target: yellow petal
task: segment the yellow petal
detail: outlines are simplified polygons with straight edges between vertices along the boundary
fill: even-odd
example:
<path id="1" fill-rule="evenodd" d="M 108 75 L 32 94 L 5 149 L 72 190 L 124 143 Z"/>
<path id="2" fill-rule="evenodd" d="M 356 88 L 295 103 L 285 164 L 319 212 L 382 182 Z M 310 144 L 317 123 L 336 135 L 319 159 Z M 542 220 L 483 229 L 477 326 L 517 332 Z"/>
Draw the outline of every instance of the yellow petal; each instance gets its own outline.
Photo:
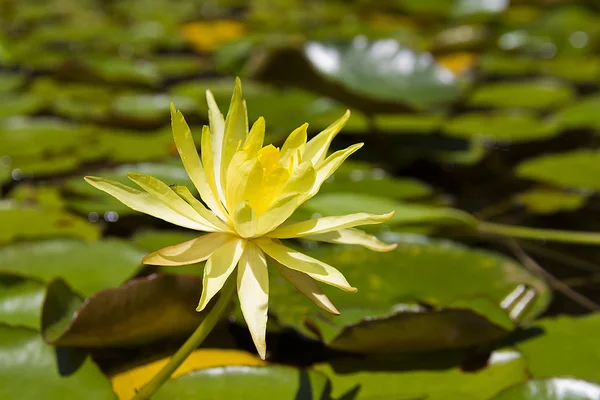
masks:
<path id="1" fill-rule="evenodd" d="M 315 182 L 316 178 L 316 172 L 311 162 L 307 161 L 302 163 L 295 168 L 294 169 L 283 190 L 283 195 L 293 192 L 304 193 L 308 193 L 313 186 Z"/>
<path id="2" fill-rule="evenodd" d="M 233 238 L 231 235 L 218 233 L 210 233 L 188 241 L 163 248 L 147 255 L 141 260 L 145 264 L 151 265 L 172 266 L 187 265 L 201 262 L 206 260 L 218 249 Z"/>
<path id="3" fill-rule="evenodd" d="M 241 309 L 255 345 L 261 359 L 265 360 L 266 350 L 266 345 L 265 338 L 268 313 L 269 282 L 266 258 L 264 254 L 254 243 L 248 242 L 240 260 L 237 275 L 237 285 L 240 304 Z"/>
<path id="4" fill-rule="evenodd" d="M 364 143 L 359 143 L 334 153 L 317 166 L 317 169 L 315 182 L 309 194 L 308 198 L 314 196 L 318 191 L 323 182 L 332 175 L 347 158 L 362 147 Z"/>
<path id="5" fill-rule="evenodd" d="M 268 232 L 269 232 L 276 228 L 289 218 L 297 208 L 306 195 L 303 193 L 288 193 L 280 198 L 271 205 L 269 207 L 258 219 L 258 228 L 255 236 L 261 236 Z"/>
<path id="6" fill-rule="evenodd" d="M 256 211 L 257 215 L 261 215 L 281 194 L 289 178 L 289 170 L 278 165 L 267 175 L 263 177 L 260 186 L 247 192 L 245 196 Z"/>
<path id="7" fill-rule="evenodd" d="M 224 190 L 224 186 L 222 185 L 221 172 L 224 133 L 225 121 L 223 116 L 218 107 L 211 91 L 207 89 L 206 94 L 207 103 L 209 108 L 209 122 L 212 138 L 210 147 L 212 151 L 214 176 L 218 192 L 218 196 L 222 203 L 225 203 Z M 203 151 L 206 149 L 202 143 Z"/>
<path id="8" fill-rule="evenodd" d="M 172 210 L 149 193 L 143 192 L 114 181 L 98 177 L 86 176 L 84 179 L 90 184 L 98 189 L 103 191 L 114 197 L 122 203 L 134 210 L 147 214 L 166 221 L 176 225 L 196 230 L 205 230 L 205 225 L 197 222 Z"/>
<path id="9" fill-rule="evenodd" d="M 205 267 L 203 277 L 203 288 L 197 311 L 202 311 L 214 296 L 223 286 L 235 268 L 243 252 L 246 241 L 232 236 L 230 240 L 225 243 L 212 254 L 208 260 Z"/>
<path id="10" fill-rule="evenodd" d="M 300 272 L 306 273 L 314 279 L 328 284 L 349 292 L 355 292 L 357 289 L 349 285 L 344 276 L 335 268 L 323 262 L 313 258 L 296 250 L 289 248 L 272 239 L 265 238 L 261 238 L 254 241 L 266 254 L 285 266 Z"/>
<path id="11" fill-rule="evenodd" d="M 339 315 L 339 312 L 323 291 L 315 280 L 306 274 L 286 267 L 276 261 L 271 260 L 270 264 L 276 268 L 292 285 L 312 301 L 318 306 L 328 312 Z"/>
<path id="12" fill-rule="evenodd" d="M 189 204 L 179 197 L 176 193 L 172 191 L 170 187 L 156 178 L 145 174 L 135 173 L 129 173 L 128 177 L 142 188 L 174 211 L 184 216 L 197 222 L 203 226 L 205 231 L 210 232 L 214 232 L 219 231 L 219 229 L 196 212 Z"/>
<path id="13" fill-rule="evenodd" d="M 264 171 L 264 174 L 269 174 L 275 167 L 279 166 L 280 158 L 280 151 L 274 146 L 271 144 L 262 148 L 258 153 L 258 159 Z"/>
<path id="14" fill-rule="evenodd" d="M 240 202 L 236 208 L 234 215 L 234 220 L 235 228 L 239 235 L 245 238 L 252 237 L 256 232 L 258 226 L 258 222 L 257 217 L 255 212 L 248 202 Z"/>
<path id="15" fill-rule="evenodd" d="M 334 216 L 318 218 L 295 223 L 280 227 L 267 234 L 267 236 L 281 239 L 299 237 L 329 232 L 361 225 L 377 224 L 385 222 L 393 216 L 394 212 L 386 214 L 379 215 L 364 213 L 359 213 L 340 216 Z"/>
<path id="16" fill-rule="evenodd" d="M 348 109 L 345 114 L 339 119 L 313 138 L 307 143 L 303 159 L 308 161 L 309 159 L 315 167 L 323 160 L 324 160 L 331 143 L 336 134 L 344 127 L 350 116 L 350 112 Z"/>
<path id="17" fill-rule="evenodd" d="M 289 136 L 282 147 L 281 152 L 281 159 L 280 164 L 285 167 L 289 164 L 289 160 L 293 157 L 297 157 L 298 153 L 301 157 L 304 153 L 307 139 L 307 132 L 308 124 L 306 123 L 300 127 L 294 130 Z M 295 160 L 295 164 L 294 166 L 299 164 L 300 160 Z"/>
<path id="18" fill-rule="evenodd" d="M 209 210 L 197 199 L 193 195 L 186 186 L 175 185 L 170 188 L 186 201 L 198 214 L 216 227 L 221 231 L 226 232 L 232 232 L 229 226 L 222 221 L 214 214 Z"/>
<path id="19" fill-rule="evenodd" d="M 214 195 L 216 204 L 215 206 L 216 212 L 213 208 L 213 212 L 224 222 L 228 221 L 228 214 L 224 207 L 220 195 L 222 190 L 216 178 L 215 161 L 212 149 L 212 135 L 209 127 L 203 125 L 201 141 L 201 150 L 202 163 L 204 168 L 208 186 Z"/>
<path id="20" fill-rule="evenodd" d="M 239 146 L 245 142 L 248 133 L 247 126 L 247 117 L 245 108 L 242 99 L 241 79 L 236 78 L 234 91 L 226 119 L 224 129 L 221 162 L 221 179 L 222 187 L 226 189 L 227 185 L 224 181 L 230 163 Z"/>
<path id="21" fill-rule="evenodd" d="M 306 239 L 338 244 L 359 245 L 378 252 L 387 252 L 396 249 L 398 245 L 396 243 L 390 244 L 382 242 L 375 236 L 367 233 L 358 229 L 350 228 L 331 232 L 308 236 L 303 237 Z"/>
<path id="22" fill-rule="evenodd" d="M 255 193 L 260 190 L 263 176 L 263 171 L 257 158 L 248 159 L 247 154 L 243 151 L 238 151 L 235 155 L 231 163 L 227 178 L 226 196 L 227 208 L 233 213 L 236 207 L 239 203 L 249 199 L 251 193 Z"/>
<path id="23" fill-rule="evenodd" d="M 204 202 L 216 213 L 218 213 L 218 198 L 216 193 L 213 193 L 207 183 L 207 179 L 197 151 L 194 142 L 190 129 L 180 111 L 176 111 L 175 106 L 171 102 L 171 113 L 173 137 L 182 162 L 186 171 Z"/>
<path id="24" fill-rule="evenodd" d="M 243 149 L 245 151 L 251 156 L 255 154 L 262 148 L 264 140 L 265 130 L 265 121 L 263 117 L 259 117 L 253 125 L 244 144 Z"/>

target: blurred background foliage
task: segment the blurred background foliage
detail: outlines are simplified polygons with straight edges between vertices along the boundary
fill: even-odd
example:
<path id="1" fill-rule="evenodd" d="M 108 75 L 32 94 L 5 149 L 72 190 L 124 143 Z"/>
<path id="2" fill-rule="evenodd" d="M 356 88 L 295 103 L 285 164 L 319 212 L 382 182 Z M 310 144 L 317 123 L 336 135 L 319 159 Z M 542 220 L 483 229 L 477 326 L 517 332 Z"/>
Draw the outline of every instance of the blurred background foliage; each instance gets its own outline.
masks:
<path id="1" fill-rule="evenodd" d="M 309 121 L 312 135 L 351 108 L 353 117 L 333 145 L 337 147 L 363 140 L 367 145 L 338 171 L 317 196 L 298 211 L 298 217 L 396 210 L 396 216 L 384 227 L 370 229 L 385 240 L 400 243 L 397 251 L 381 254 L 362 249 L 296 242 L 307 252 L 338 267 L 360 291 L 352 295 L 324 287 L 341 312 L 339 317 L 324 315 L 279 275 L 272 275 L 267 363 L 257 358 L 237 306 L 154 399 L 400 399 L 409 400 L 600 399 L 600 359 L 600 254 L 598 247 L 496 238 L 473 230 L 474 219 L 544 228 L 600 232 L 600 140 L 600 6 L 595 0 L 311 0 L 190 0 L 183 2 L 163 0 L 0 0 L 0 398 L 5 399 L 128 399 L 152 376 L 204 317 L 194 311 L 201 291 L 202 265 L 173 268 L 141 266 L 144 254 L 195 236 L 131 210 L 86 184 L 81 177 L 90 173 L 125 182 L 127 171 L 147 172 L 168 183 L 189 185 L 170 135 L 168 104 L 172 99 L 197 132 L 208 122 L 204 91 L 211 88 L 221 108 L 226 109 L 236 75 L 242 76 L 251 120 L 265 116 L 270 141 L 278 144 L 295 127 Z"/>

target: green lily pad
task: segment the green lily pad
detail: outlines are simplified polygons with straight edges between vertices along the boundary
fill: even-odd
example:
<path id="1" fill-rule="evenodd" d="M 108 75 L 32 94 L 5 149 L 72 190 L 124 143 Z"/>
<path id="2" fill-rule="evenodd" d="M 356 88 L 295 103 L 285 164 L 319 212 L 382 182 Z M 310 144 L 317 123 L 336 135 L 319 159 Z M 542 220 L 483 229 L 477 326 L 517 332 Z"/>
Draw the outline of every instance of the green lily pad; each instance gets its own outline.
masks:
<path id="1" fill-rule="evenodd" d="M 439 129 L 442 125 L 445 117 L 442 115 L 418 114 L 414 115 L 404 114 L 406 115 L 397 114 L 393 115 L 376 115 L 374 119 L 375 126 L 380 130 L 384 132 L 393 132 L 422 133 L 430 133 Z"/>
<path id="2" fill-rule="evenodd" d="M 425 184 L 417 180 L 409 178 L 396 178 L 389 175 L 382 168 L 376 168 L 370 164 L 346 161 L 335 173 L 332 177 L 325 182 L 320 189 L 319 193 L 342 192 L 364 193 L 379 196 L 400 199 L 410 199 L 428 196 L 432 193 L 432 189 Z"/>
<path id="3" fill-rule="evenodd" d="M 462 138 L 480 138 L 500 142 L 522 142 L 548 139 L 557 135 L 560 133 L 560 125 L 554 120 L 544 120 L 539 118 L 533 114 L 522 111 L 517 112 L 511 111 L 489 113 L 475 112 L 462 114 L 448 121 L 443 128 L 445 133 L 452 136 Z"/>
<path id="4" fill-rule="evenodd" d="M 514 322 L 509 318 L 508 311 L 486 298 L 471 299 L 452 308 L 443 308 L 430 310 L 411 304 L 396 304 L 391 311 L 383 312 L 378 309 L 360 308 L 342 309 L 340 316 L 321 315 L 309 318 L 306 322 L 325 344 L 334 349 L 365 354 L 387 354 L 400 351 L 424 351 L 461 348 L 465 348 L 489 343 L 504 337 L 515 328 Z M 464 304 L 464 308 L 459 308 Z"/>
<path id="5" fill-rule="evenodd" d="M 52 105 L 53 109 L 56 114 L 77 120 L 100 120 L 108 117 L 114 96 L 114 89 L 96 85 L 77 84 L 63 87 L 48 88 L 48 95 L 52 95 Z"/>
<path id="6" fill-rule="evenodd" d="M 161 78 L 157 66 L 150 62 L 141 60 L 129 59 L 120 57 L 108 58 L 105 56 L 92 56 L 88 55 L 88 57 L 78 59 L 76 63 L 70 67 L 74 69 L 73 73 L 89 78 L 90 76 L 101 82 L 116 84 L 141 84 L 149 86 L 155 86 L 160 82 Z"/>
<path id="7" fill-rule="evenodd" d="M 17 90 L 24 85 L 26 80 L 25 76 L 17 73 L 5 72 L 0 72 L 0 93 L 7 93 L 12 92 Z"/>
<path id="8" fill-rule="evenodd" d="M 86 240 L 96 240 L 99 236 L 99 232 L 97 228 L 88 221 L 63 211 L 20 206 L 13 202 L 4 201 L 0 201 L 0 225 L 2 228 L 0 231 L 0 243 L 7 243 L 17 239 L 37 239 L 51 237 L 74 237 Z"/>
<path id="9" fill-rule="evenodd" d="M 90 296 L 83 302 L 62 279 L 55 280 L 50 283 L 45 301 L 42 322 L 42 333 L 46 341 L 57 346 L 96 347 L 133 346 L 152 342 L 162 339 L 181 339 L 191 334 L 210 310 L 199 313 L 195 311 L 202 288 L 200 277 L 185 275 L 154 274 L 147 277 L 137 278 L 117 288 L 102 290 Z"/>
<path id="10" fill-rule="evenodd" d="M 113 102 L 111 111 L 117 117 L 125 121 L 147 125 L 163 125 L 169 121 L 169 105 L 172 101 L 176 106 L 185 115 L 189 118 L 197 112 L 198 106 L 195 100 L 187 97 L 179 96 L 170 96 L 163 94 L 129 94 L 116 97 Z"/>
<path id="11" fill-rule="evenodd" d="M 178 162 L 155 163 L 126 164 L 110 170 L 94 171 L 88 174 L 98 176 L 116 181 L 132 187 L 137 187 L 126 175 L 130 172 L 137 172 L 151 175 L 170 185 L 175 184 L 188 186 L 194 194 L 196 192 L 191 183 L 183 166 Z M 65 181 L 64 188 L 69 192 L 79 197 L 69 199 L 68 203 L 70 207 L 80 212 L 88 213 L 93 212 L 100 214 L 111 211 L 117 212 L 120 215 L 135 214 L 136 212 L 112 197 L 102 192 L 88 184 L 82 177 L 75 177 Z"/>
<path id="12" fill-rule="evenodd" d="M 21 184 L 17 186 L 9 193 L 9 197 L 22 205 L 36 206 L 41 208 L 55 210 L 59 210 L 64 208 L 65 202 L 60 192 L 59 188 L 55 186 L 43 185 Z"/>
<path id="13" fill-rule="evenodd" d="M 600 362 L 600 354 L 598 350 L 600 341 L 596 333 L 600 326 L 600 315 L 592 314 L 587 316 L 577 317 L 564 316 L 539 320 L 531 328 L 531 332 L 539 335 L 518 343 L 517 347 L 528 360 L 529 368 L 532 378 L 544 378 L 556 376 L 569 376 L 592 381 L 600 381 L 600 370 L 596 367 Z"/>
<path id="14" fill-rule="evenodd" d="M 582 149 L 564 153 L 550 154 L 543 155 L 539 157 L 527 160 L 518 165 L 516 169 L 516 175 L 520 178 L 529 179 L 562 187 L 589 190 L 600 190 L 600 182 L 596 178 L 600 172 L 600 153 L 593 150 Z"/>
<path id="15" fill-rule="evenodd" d="M 357 36 L 351 42 L 339 43 L 308 42 L 304 48 L 304 54 L 313 69 L 326 79 L 342 86 L 349 91 L 370 99 L 402 104 L 419 109 L 450 102 L 456 99 L 460 93 L 458 80 L 451 71 L 436 63 L 431 54 L 418 52 L 404 46 L 394 39 L 382 39 L 370 41 L 365 36 Z"/>
<path id="16" fill-rule="evenodd" d="M 12 326 L 26 327 L 37 330 L 40 328 L 41 314 L 41 310 L 46 291 L 46 286 L 40 282 L 15 275 L 0 274 L 0 323 Z"/>
<path id="17" fill-rule="evenodd" d="M 518 353 L 511 350 L 499 350 L 492 353 L 488 364 L 480 370 L 473 372 L 465 372 L 457 365 L 461 360 L 460 355 L 434 353 L 391 357 L 341 358 L 326 364 L 319 364 L 314 368 L 328 375 L 332 383 L 332 394 L 333 398 L 372 399 L 378 398 L 410 400 L 414 399 L 445 400 L 488 399 L 507 387 L 521 382 L 527 378 L 526 360 Z"/>
<path id="18" fill-rule="evenodd" d="M 600 398 L 600 385 L 582 380 L 564 377 L 566 378 L 555 378 L 540 380 L 533 380 L 517 385 L 506 390 L 492 400 L 594 400 Z"/>
<path id="19" fill-rule="evenodd" d="M 176 78 L 188 76 L 196 76 L 207 70 L 210 67 L 207 61 L 193 56 L 185 55 L 180 56 L 178 55 L 162 55 L 164 56 L 157 57 L 153 60 L 160 72 L 161 76 L 168 78 Z"/>
<path id="20" fill-rule="evenodd" d="M 565 126 L 571 128 L 581 128 L 600 129 L 600 96 L 594 95 L 582 99 L 576 103 L 561 110 L 557 115 L 557 119 Z"/>
<path id="21" fill-rule="evenodd" d="M 574 211 L 584 206 L 586 202 L 586 196 L 578 193 L 565 192 L 551 189 L 534 189 L 516 196 L 516 201 L 524 205 L 528 211 L 538 214 L 551 214 L 561 212 Z"/>
<path id="22" fill-rule="evenodd" d="M 197 398 L 199 392 L 206 398 L 217 399 L 245 399 L 250 400 L 270 398 L 285 400 L 305 399 L 310 400 L 323 399 L 326 392 L 327 378 L 319 372 L 308 370 L 303 370 L 287 366 L 270 365 L 272 366 L 231 366 L 203 369 L 167 381 L 152 397 L 157 400 L 188 399 Z"/>
<path id="23" fill-rule="evenodd" d="M 302 205 L 302 210 L 324 216 L 333 216 L 365 212 L 377 214 L 385 214 L 395 210 L 395 215 L 387 222 L 391 225 L 402 224 L 465 224 L 470 225 L 474 223 L 473 217 L 468 214 L 456 209 L 400 202 L 390 198 L 359 193 L 336 193 L 322 193 Z"/>
<path id="24" fill-rule="evenodd" d="M 141 259 L 145 254 L 123 240 L 109 239 L 93 242 L 85 242 L 68 239 L 57 239 L 39 242 L 20 243 L 0 249 L 0 272 L 17 274 L 22 276 L 31 277 L 44 281 L 49 281 L 56 277 L 62 277 L 79 293 L 87 296 L 105 288 L 115 287 L 134 275 L 140 267 Z"/>
<path id="25" fill-rule="evenodd" d="M 592 83 L 596 82 L 600 76 L 600 59 L 596 58 L 571 56 L 569 57 L 558 57 L 553 59 L 537 61 L 536 65 L 539 73 L 549 76 L 565 79 L 578 83 Z"/>
<path id="26" fill-rule="evenodd" d="M 0 94 L 0 118 L 23 115 L 29 115 L 34 114 L 44 108 L 46 104 L 46 100 L 25 93 L 23 94 Z"/>
<path id="27" fill-rule="evenodd" d="M 514 55 L 508 55 L 504 53 L 498 53 L 491 52 L 483 54 L 480 62 L 479 69 L 486 74 L 491 75 L 521 76 L 536 72 L 536 60 L 532 58 L 517 57 Z"/>
<path id="28" fill-rule="evenodd" d="M 0 357 L 3 361 L 0 365 L 0 397 L 4 399 L 42 399 L 55 400 L 69 398 L 79 398 L 103 400 L 116 398 L 112 391 L 110 383 L 97 366 L 85 355 L 67 348 L 56 348 L 45 343 L 37 332 L 22 328 L 13 328 L 0 325 Z"/>
<path id="29" fill-rule="evenodd" d="M 494 253 L 470 249 L 452 242 L 429 240 L 421 236 L 405 235 L 397 238 L 399 246 L 396 250 L 386 253 L 377 253 L 359 247 L 343 246 L 319 246 L 313 250 L 301 250 L 311 256 L 336 267 L 344 274 L 350 283 L 356 285 L 360 291 L 352 295 L 329 287 L 322 288 L 343 315 L 348 311 L 351 324 L 364 318 L 389 315 L 395 311 L 402 312 L 402 305 L 417 302 L 424 302 L 435 308 L 444 307 L 466 308 L 493 320 L 498 326 L 505 326 L 506 317 L 499 317 L 498 306 L 506 307 L 506 301 L 512 303 L 511 296 L 522 296 L 525 304 L 528 297 L 529 306 L 518 319 L 528 321 L 543 312 L 549 301 L 550 292 L 543 282 L 532 275 L 512 260 Z M 280 274 L 273 272 L 270 277 L 270 308 L 281 325 L 290 326 L 314 337 L 314 331 L 306 329 L 305 323 L 307 319 L 314 321 L 321 316 L 310 316 L 317 309 L 288 283 Z M 483 307 L 481 298 L 487 299 L 493 303 L 493 307 Z M 345 326 L 343 316 L 340 324 L 342 328 L 351 330 L 352 324 Z M 415 316 L 425 320 L 430 317 Z M 371 336 L 372 340 L 377 341 L 377 336 Z M 410 329 L 405 334 L 410 335 Z"/>
<path id="30" fill-rule="evenodd" d="M 192 239 L 198 236 L 197 232 L 188 231 L 162 230 L 138 230 L 132 238 L 132 241 L 139 246 L 149 252 L 152 252 L 168 246 L 184 242 Z"/>
<path id="31" fill-rule="evenodd" d="M 478 87 L 469 98 L 468 102 L 471 106 L 486 107 L 509 108 L 521 108 L 544 109 L 559 107 L 569 102 L 574 96 L 574 92 L 571 86 L 556 81 L 546 80 L 539 81 L 517 82 L 508 82 L 492 83 Z"/>
<path id="32" fill-rule="evenodd" d="M 99 133 L 98 138 L 99 141 L 98 145 L 105 149 L 106 158 L 118 163 L 146 161 L 162 159 L 170 155 L 173 149 L 173 138 L 170 128 L 168 129 L 161 129 L 154 132 L 141 134 L 137 132 L 121 130 L 107 130 Z"/>

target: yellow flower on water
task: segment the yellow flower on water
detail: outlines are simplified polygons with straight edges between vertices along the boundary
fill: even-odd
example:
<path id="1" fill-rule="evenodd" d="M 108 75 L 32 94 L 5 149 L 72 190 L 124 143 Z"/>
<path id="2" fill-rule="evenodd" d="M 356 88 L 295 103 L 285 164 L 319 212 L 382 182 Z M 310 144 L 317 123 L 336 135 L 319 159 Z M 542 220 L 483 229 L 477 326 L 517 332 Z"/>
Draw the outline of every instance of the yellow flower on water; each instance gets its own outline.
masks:
<path id="1" fill-rule="evenodd" d="M 340 314 L 315 281 L 323 282 L 349 292 L 356 291 L 338 270 L 329 265 L 282 244 L 281 239 L 301 238 L 334 243 L 361 245 L 375 251 L 391 251 L 396 245 L 383 243 L 375 237 L 353 227 L 358 225 L 377 224 L 387 221 L 394 214 L 377 215 L 362 213 L 340 216 L 318 218 L 300 222 L 287 222 L 288 218 L 303 203 L 315 195 L 324 181 L 331 176 L 347 157 L 362 147 L 362 142 L 326 156 L 332 140 L 349 118 L 349 110 L 344 116 L 307 142 L 307 123 L 293 131 L 280 149 L 271 145 L 263 146 L 265 123 L 263 118 L 258 118 L 249 131 L 246 106 L 238 78 L 226 119 L 220 112 L 211 93 L 207 91 L 210 127 L 203 126 L 201 141 L 201 157 L 197 152 L 191 132 L 182 114 L 171 105 L 172 128 L 175 142 L 185 169 L 200 195 L 201 203 L 185 186 L 170 186 L 151 176 L 135 173 L 127 175 L 143 190 L 136 189 L 99 177 L 84 177 L 88 183 L 109 194 L 133 209 L 186 228 L 209 233 L 189 241 L 161 249 L 144 257 L 143 264 L 175 266 L 206 262 L 203 277 L 203 289 L 197 310 L 203 310 L 237 267 L 237 289 L 242 311 L 259 354 L 264 360 L 266 351 L 265 337 L 269 289 L 267 263 L 275 268 L 299 290 L 323 309 L 336 314 Z"/>

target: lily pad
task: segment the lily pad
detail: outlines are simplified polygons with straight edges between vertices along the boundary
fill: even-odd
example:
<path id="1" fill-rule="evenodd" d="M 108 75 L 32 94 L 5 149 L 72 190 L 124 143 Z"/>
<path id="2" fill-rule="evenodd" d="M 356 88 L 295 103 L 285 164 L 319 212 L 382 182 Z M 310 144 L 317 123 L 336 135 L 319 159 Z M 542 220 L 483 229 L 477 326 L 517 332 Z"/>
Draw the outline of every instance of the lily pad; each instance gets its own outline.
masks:
<path id="1" fill-rule="evenodd" d="M 141 263 L 141 258 L 146 254 L 124 241 L 115 239 L 109 239 L 93 242 L 85 242 L 69 239 L 58 239 L 46 241 L 14 244 L 0 249 L 0 273 L 11 273 L 34 278 L 44 281 L 49 281 L 56 277 L 62 277 L 79 293 L 87 296 L 105 288 L 115 287 L 134 275 L 137 271 Z"/>
<path id="2" fill-rule="evenodd" d="M 0 94 L 0 118 L 4 118 L 14 116 L 30 115 L 36 113 L 45 107 L 46 101 L 35 96 L 25 93 L 20 94 Z"/>
<path id="3" fill-rule="evenodd" d="M 0 201 L 0 225 L 2 228 L 0 231 L 0 243 L 7 243 L 17 239 L 37 239 L 51 237 L 74 237 L 86 240 L 96 240 L 99 236 L 99 231 L 95 226 L 88 221 L 63 211 L 21 206 L 14 202 Z"/>
<path id="4" fill-rule="evenodd" d="M 487 399 L 495 395 L 505 388 L 521 382 L 527 378 L 526 360 L 518 353 L 511 350 L 497 350 L 491 354 L 488 364 L 483 368 L 475 372 L 465 372 L 456 364 L 461 362 L 461 355 L 438 353 L 399 356 L 394 357 L 346 358 L 334 360 L 326 364 L 319 364 L 315 368 L 328 376 L 332 383 L 332 397 L 337 398 L 367 399 L 384 398 L 408 400 L 416 399 L 445 400 Z"/>
<path id="5" fill-rule="evenodd" d="M 79 353 L 67 348 L 56 348 L 45 343 L 37 332 L 22 328 L 13 328 L 0 325 L 0 357 L 3 361 L 0 365 L 0 397 L 4 399 L 22 399 L 26 398 L 56 400 L 68 398 L 79 398 L 103 400 L 115 398 L 110 383 L 95 364 L 84 354 Z"/>
<path id="6" fill-rule="evenodd" d="M 46 286 L 40 282 L 15 275 L 0 274 L 0 323 L 12 326 L 26 327 L 37 330 L 40 328 L 41 314 L 41 310 L 46 291 Z"/>
<path id="7" fill-rule="evenodd" d="M 17 73 L 5 72 L 0 72 L 0 93 L 7 93 L 12 92 L 17 90 L 24 85 L 26 80 L 25 76 Z"/>
<path id="8" fill-rule="evenodd" d="M 77 120 L 100 120 L 108 117 L 110 109 L 114 96 L 114 90 L 106 87 L 97 85 L 73 84 L 66 87 L 60 87 L 57 83 L 57 87 L 49 89 L 53 92 L 47 94 L 52 96 L 52 105 L 53 109 L 56 114 Z"/>
<path id="9" fill-rule="evenodd" d="M 387 222 L 391 225 L 408 224 L 464 224 L 469 225 L 474 223 L 473 217 L 468 214 L 456 209 L 401 202 L 390 198 L 359 193 L 336 193 L 320 194 L 303 205 L 301 210 L 326 216 L 332 216 L 365 212 L 377 214 L 384 214 L 395 210 L 395 215 Z"/>
<path id="10" fill-rule="evenodd" d="M 600 182 L 596 178 L 600 173 L 600 153 L 593 150 L 582 149 L 564 153 L 550 154 L 543 155 L 539 157 L 527 160 L 518 165 L 516 169 L 516 175 L 520 178 L 528 179 L 555 185 L 561 187 L 588 190 L 600 190 Z"/>
<path id="11" fill-rule="evenodd" d="M 136 232 L 132 238 L 132 241 L 139 246 L 149 252 L 152 252 L 168 246 L 184 242 L 192 239 L 198 236 L 197 232 L 188 231 L 162 230 L 141 230 Z"/>
<path id="12" fill-rule="evenodd" d="M 600 370 L 596 367 L 600 362 L 599 339 L 596 333 L 600 326 L 600 315 L 593 314 L 586 316 L 578 317 L 564 316 L 539 320 L 530 328 L 531 332 L 538 335 L 517 344 L 518 348 L 528 360 L 529 368 L 532 378 L 544 378 L 558 376 L 568 376 L 593 381 L 600 381 Z"/>
<path id="13" fill-rule="evenodd" d="M 44 306 L 42 325 L 43 336 L 47 342 L 59 346 L 89 347 L 126 346 L 138 345 L 170 338 L 181 339 L 191 334 L 211 309 L 199 313 L 195 311 L 202 288 L 201 279 L 195 276 L 183 275 L 154 274 L 147 277 L 137 278 L 117 288 L 102 290 L 90 296 L 83 302 L 61 278 L 50 283 Z"/>
<path id="14" fill-rule="evenodd" d="M 455 243 L 445 241 L 429 240 L 422 236 L 406 235 L 398 239 L 399 248 L 389 253 L 377 253 L 359 247 L 343 246 L 320 246 L 313 250 L 303 249 L 302 251 L 339 269 L 351 283 L 360 288 L 356 294 L 349 294 L 324 286 L 324 290 L 343 315 L 348 311 L 349 325 L 345 325 L 342 317 L 340 328 L 351 330 L 352 323 L 365 318 L 389 315 L 395 311 L 401 313 L 405 304 L 426 303 L 435 308 L 452 307 L 469 309 L 503 326 L 506 316 L 502 319 L 498 315 L 499 306 L 506 307 L 505 302 L 513 296 L 529 297 L 529 305 L 519 318 L 524 321 L 528 321 L 543 312 L 549 301 L 550 292 L 543 282 L 536 278 L 512 260 L 494 253 L 471 249 Z M 290 326 L 314 337 L 314 330 L 306 330 L 305 321 L 323 319 L 320 315 L 311 315 L 316 309 L 277 272 L 270 275 L 270 308 L 281 325 Z M 492 302 L 494 307 L 482 307 L 482 298 Z M 430 318 L 417 315 L 413 318 Z M 376 342 L 378 336 L 370 336 Z M 410 329 L 405 333 L 410 335 Z"/>
<path id="15" fill-rule="evenodd" d="M 594 95 L 582 99 L 574 104 L 561 110 L 557 115 L 557 119 L 566 127 L 571 128 L 581 128 L 600 129 L 600 96 Z"/>
<path id="16" fill-rule="evenodd" d="M 410 133 L 430 133 L 436 130 L 442 126 L 445 117 L 443 115 L 429 114 L 417 114 L 413 115 L 407 114 L 396 114 L 392 115 L 375 115 L 374 122 L 378 130 L 389 133 L 401 133 L 405 132 Z"/>
<path id="17" fill-rule="evenodd" d="M 551 189 L 534 189 L 516 196 L 516 201 L 524 205 L 528 211 L 538 214 L 551 214 L 559 212 L 565 212 L 577 210 L 585 205 L 586 200 L 586 196 L 578 193 L 565 192 Z"/>
<path id="18" fill-rule="evenodd" d="M 170 155 L 173 149 L 173 140 L 170 128 L 168 129 L 162 129 L 148 133 L 144 133 L 122 130 L 107 130 L 99 132 L 97 139 L 99 142 L 97 145 L 104 149 L 107 159 L 118 163 L 148 161 L 162 159 Z"/>
<path id="19" fill-rule="evenodd" d="M 566 378 L 555 378 L 540 380 L 533 380 L 517 385 L 506 390 L 492 400 L 594 400 L 600 398 L 600 385 L 582 380 L 564 377 Z"/>
<path id="20" fill-rule="evenodd" d="M 468 102 L 471 106 L 486 107 L 509 108 L 523 108 L 540 109 L 557 108 L 569 102 L 574 96 L 574 92 L 571 86 L 556 81 L 546 80 L 538 81 L 514 82 L 508 82 L 492 83 L 478 87 L 469 98 Z"/>
<path id="21" fill-rule="evenodd" d="M 501 142 L 520 142 L 542 140 L 550 138 L 560 134 L 560 125 L 554 120 L 544 120 L 539 118 L 533 114 L 526 112 L 503 111 L 490 113 L 478 112 L 474 112 L 462 114 L 448 121 L 443 128 L 444 132 L 449 135 L 461 138 L 479 138 L 486 140 Z"/>
<path id="22" fill-rule="evenodd" d="M 315 400 L 324 398 L 326 392 L 327 378 L 319 372 L 308 370 L 303 370 L 291 367 L 270 365 L 271 366 L 230 366 L 202 369 L 166 382 L 152 398 L 158 400 L 171 400 L 175 398 L 186 399 L 194 399 L 200 393 L 207 398 L 221 399 L 222 398 L 255 400 L 269 398 L 285 400 L 304 399 L 310 399 Z"/>
<path id="23" fill-rule="evenodd" d="M 540 73 L 546 75 L 564 79 L 578 83 L 595 83 L 600 77 L 600 59 L 593 57 L 583 57 L 571 56 L 569 57 L 559 57 L 548 60 L 541 60 L 536 63 L 537 69 Z"/>
<path id="24" fill-rule="evenodd" d="M 460 93 L 458 80 L 452 72 L 437 63 L 431 54 L 418 52 L 405 46 L 393 39 L 382 39 L 370 41 L 365 36 L 357 36 L 351 42 L 339 43 L 308 42 L 304 48 L 304 54 L 311 67 L 326 79 L 342 86 L 352 92 L 370 99 L 402 104 L 419 109 L 450 102 L 456 99 Z"/>
<path id="25" fill-rule="evenodd" d="M 164 94 L 129 94 L 116 97 L 112 105 L 112 112 L 116 117 L 128 122 L 146 125 L 164 125 L 169 119 L 169 105 L 172 101 L 181 112 L 189 118 L 198 108 L 196 101 L 190 98 L 181 96 L 168 96 Z"/>

